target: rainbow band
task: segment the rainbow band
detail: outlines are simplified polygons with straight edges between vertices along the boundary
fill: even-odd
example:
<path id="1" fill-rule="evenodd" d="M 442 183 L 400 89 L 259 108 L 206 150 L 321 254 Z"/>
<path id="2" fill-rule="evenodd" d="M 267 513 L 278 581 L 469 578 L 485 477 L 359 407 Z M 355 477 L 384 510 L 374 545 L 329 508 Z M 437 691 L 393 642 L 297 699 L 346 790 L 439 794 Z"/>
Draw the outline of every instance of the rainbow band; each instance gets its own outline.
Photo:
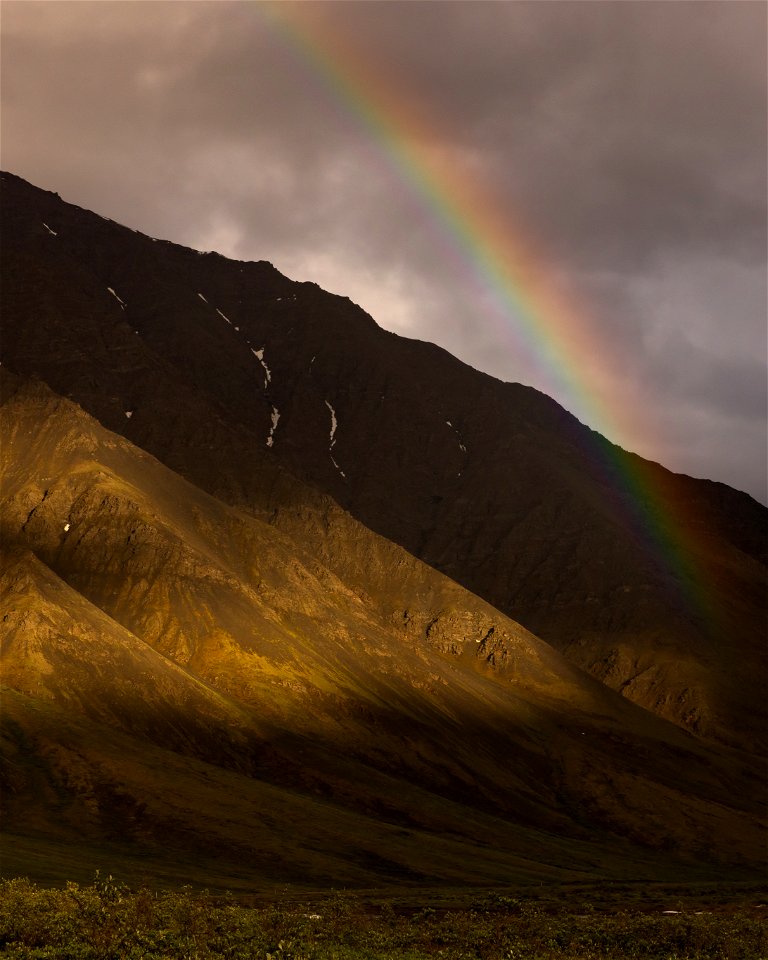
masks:
<path id="1" fill-rule="evenodd" d="M 370 59 L 363 60 L 337 30 L 324 22 L 324 4 L 297 4 L 283 2 L 254 5 L 285 43 L 311 81 L 326 88 L 331 102 L 365 130 L 379 158 L 385 160 L 396 181 L 436 230 L 445 251 L 492 307 L 495 318 L 556 392 L 604 435 L 622 438 L 628 445 L 650 435 L 647 427 L 639 422 L 637 412 L 618 396 L 614 372 L 621 367 L 586 320 L 585 313 L 568 306 L 548 282 L 545 258 L 502 215 L 492 196 L 471 176 L 461 172 L 455 161 L 433 148 L 441 140 L 431 119 L 415 108 L 413 96 L 376 70 Z M 677 591 L 691 614 L 704 617 L 711 629 L 722 625 L 722 611 L 715 606 L 715 585 L 707 571 L 694 560 L 697 539 L 691 517 L 672 515 L 658 477 L 659 467 L 596 438 L 589 453 L 609 482 L 634 533 L 678 585 Z"/>

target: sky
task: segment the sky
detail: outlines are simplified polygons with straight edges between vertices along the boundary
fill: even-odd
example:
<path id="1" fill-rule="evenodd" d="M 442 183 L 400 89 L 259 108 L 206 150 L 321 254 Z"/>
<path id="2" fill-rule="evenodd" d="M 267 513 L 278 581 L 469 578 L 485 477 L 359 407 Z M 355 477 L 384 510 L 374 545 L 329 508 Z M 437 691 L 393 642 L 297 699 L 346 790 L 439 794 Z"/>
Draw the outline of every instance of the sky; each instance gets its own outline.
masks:
<path id="1" fill-rule="evenodd" d="M 72 202 L 156 237 L 245 260 L 268 260 L 294 280 L 311 280 L 360 304 L 383 328 L 439 344 L 478 370 L 542 389 L 612 441 L 681 472 L 725 482 L 767 502 L 766 488 L 766 59 L 766 3 L 735 0 L 605 0 L 317 2 L 4 2 L 0 9 L 2 167 Z"/>

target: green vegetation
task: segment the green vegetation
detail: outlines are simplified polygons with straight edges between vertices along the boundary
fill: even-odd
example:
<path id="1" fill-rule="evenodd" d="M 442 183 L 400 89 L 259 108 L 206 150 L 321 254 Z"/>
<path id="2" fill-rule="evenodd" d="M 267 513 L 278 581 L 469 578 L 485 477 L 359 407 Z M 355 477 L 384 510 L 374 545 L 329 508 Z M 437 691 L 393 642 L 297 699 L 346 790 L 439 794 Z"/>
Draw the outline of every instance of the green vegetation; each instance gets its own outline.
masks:
<path id="1" fill-rule="evenodd" d="M 275 902 L 212 895 L 187 888 L 177 891 L 135 890 L 99 874 L 89 886 L 68 883 L 64 889 L 42 888 L 23 878 L 0 883 L 0 953 L 5 956 L 35 960 L 204 960 L 211 958 L 262 960 L 415 960 L 437 956 L 447 960 L 606 960 L 613 957 L 646 960 L 755 960 L 766 957 L 765 892 L 748 885 L 726 893 L 715 888 L 694 890 L 664 888 L 634 890 L 633 885 L 595 887 L 575 884 L 568 888 L 543 888 L 518 898 L 499 894 L 429 895 L 418 905 L 414 898 L 377 897 L 343 893 Z"/>

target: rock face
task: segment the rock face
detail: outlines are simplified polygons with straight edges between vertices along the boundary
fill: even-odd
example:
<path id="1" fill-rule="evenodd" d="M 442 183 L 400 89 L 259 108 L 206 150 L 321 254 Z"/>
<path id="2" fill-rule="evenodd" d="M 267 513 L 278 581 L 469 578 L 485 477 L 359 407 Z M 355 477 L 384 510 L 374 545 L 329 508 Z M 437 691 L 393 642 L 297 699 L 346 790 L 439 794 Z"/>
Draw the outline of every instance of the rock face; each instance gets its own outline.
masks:
<path id="1" fill-rule="evenodd" d="M 6 746 L 15 760 L 6 770 L 10 815 L 19 832 L 56 832 L 55 798 L 66 797 L 72 825 L 87 810 L 94 838 L 110 834 L 110 810 L 120 808 L 141 842 L 158 843 L 175 817 L 185 831 L 210 833 L 212 850 L 244 855 L 243 831 L 285 858 L 286 875 L 298 875 L 309 857 L 316 877 L 362 883 L 387 873 L 459 881 L 468 857 L 481 883 L 510 868 L 541 877 L 544 861 L 619 876 L 631 861 L 643 875 L 660 874 L 653 850 L 675 848 L 678 858 L 744 865 L 760 849 L 755 817 L 761 807 L 747 754 L 764 740 L 765 510 L 748 497 L 719 484 L 678 476 L 612 447 L 543 394 L 479 374 L 436 347 L 387 334 L 350 301 L 284 277 L 268 263 L 238 263 L 142 236 L 3 173 L 2 178 L 2 495 L 4 676 L 10 687 Z M 266 789 L 304 824 L 321 817 L 326 842 L 299 831 L 288 856 L 282 817 L 255 828 L 252 808 L 231 800 L 227 824 L 217 821 L 210 799 L 220 789 L 266 803 Z M 349 842 L 368 852 L 342 864 L 330 840 L 337 815 Z M 176 783 L 177 812 L 145 773 L 147 764 Z M 644 477 L 645 504 L 629 497 L 620 479 L 628 469 Z M 669 538 L 639 521 L 653 511 L 676 520 Z M 392 823 L 415 830 L 413 841 L 393 840 Z M 434 837 L 447 832 L 459 838 L 438 855 Z M 485 850 L 490 830 L 500 837 L 499 858 Z M 339 806 L 318 813 L 316 793 Z M 541 843 L 535 869 L 521 863 Z"/>

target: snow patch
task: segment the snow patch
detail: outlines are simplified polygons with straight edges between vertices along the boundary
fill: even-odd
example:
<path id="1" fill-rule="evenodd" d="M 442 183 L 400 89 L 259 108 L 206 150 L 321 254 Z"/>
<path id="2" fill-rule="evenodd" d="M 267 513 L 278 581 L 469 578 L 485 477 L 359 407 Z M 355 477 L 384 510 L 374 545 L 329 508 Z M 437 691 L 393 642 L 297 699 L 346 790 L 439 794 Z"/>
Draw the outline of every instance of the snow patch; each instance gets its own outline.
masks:
<path id="1" fill-rule="evenodd" d="M 346 475 L 333 456 L 331 452 L 336 442 L 335 434 L 338 426 L 338 422 L 335 409 L 329 401 L 325 400 L 325 403 L 331 415 L 331 424 L 329 438 L 329 452 L 330 458 L 334 466 L 343 478 L 346 479 Z"/>
<path id="2" fill-rule="evenodd" d="M 110 292 L 113 297 L 118 301 L 122 309 L 125 309 L 126 304 L 117 294 L 113 288 L 107 287 L 108 292 Z"/>
<path id="3" fill-rule="evenodd" d="M 70 523 L 68 522 L 66 522 L 63 528 L 64 532 L 68 532 L 70 528 Z"/>
<path id="4" fill-rule="evenodd" d="M 266 364 L 263 358 L 264 358 L 265 347 L 260 348 L 258 351 L 250 347 L 251 351 L 259 361 L 265 373 L 264 388 L 265 390 L 271 381 L 271 372 L 269 368 Z"/>
<path id="5" fill-rule="evenodd" d="M 42 225 L 43 225 L 50 235 L 54 236 L 58 236 L 57 232 L 52 229 L 51 229 L 44 221 Z"/>
<path id="6" fill-rule="evenodd" d="M 124 412 L 127 419 L 130 419 L 133 415 L 134 411 L 132 410 L 128 410 Z"/>
<path id="7" fill-rule="evenodd" d="M 331 415 L 331 425 L 329 439 L 330 442 L 329 449 L 330 451 L 336 443 L 335 435 L 338 423 L 335 410 L 329 401 L 325 400 L 325 403 Z"/>
<path id="8" fill-rule="evenodd" d="M 277 408 L 273 406 L 271 414 L 271 424 L 269 434 L 266 441 L 267 447 L 272 447 L 274 442 L 274 434 L 280 418 L 280 414 Z"/>
<path id="9" fill-rule="evenodd" d="M 458 429 L 453 425 L 451 421 L 447 420 L 446 419 L 445 423 L 454 430 L 458 440 L 460 450 L 464 453 L 468 452 L 467 451 L 460 434 Z"/>
<path id="10" fill-rule="evenodd" d="M 228 324 L 232 324 L 231 320 L 223 314 L 223 312 L 217 308 L 216 307 L 216 311 Z"/>

